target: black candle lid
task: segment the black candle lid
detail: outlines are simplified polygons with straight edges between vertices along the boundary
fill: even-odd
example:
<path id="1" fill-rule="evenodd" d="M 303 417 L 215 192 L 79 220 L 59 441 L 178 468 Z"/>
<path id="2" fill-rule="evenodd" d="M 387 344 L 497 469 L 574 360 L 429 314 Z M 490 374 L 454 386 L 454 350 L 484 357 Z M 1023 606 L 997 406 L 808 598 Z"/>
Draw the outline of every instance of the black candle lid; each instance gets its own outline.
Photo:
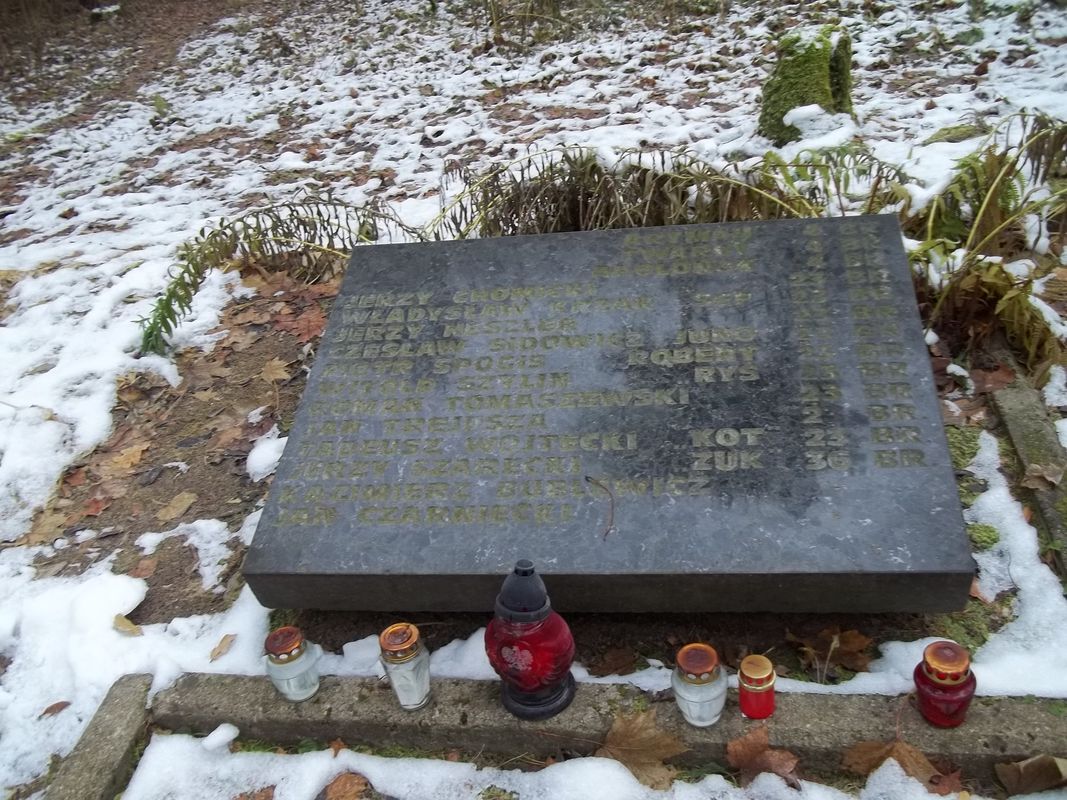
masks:
<path id="1" fill-rule="evenodd" d="M 506 621 L 524 623 L 536 622 L 545 619 L 551 610 L 550 601 L 543 580 L 536 572 L 532 560 L 522 559 L 517 562 L 513 572 L 506 577 L 495 604 L 495 612 L 498 617 Z"/>

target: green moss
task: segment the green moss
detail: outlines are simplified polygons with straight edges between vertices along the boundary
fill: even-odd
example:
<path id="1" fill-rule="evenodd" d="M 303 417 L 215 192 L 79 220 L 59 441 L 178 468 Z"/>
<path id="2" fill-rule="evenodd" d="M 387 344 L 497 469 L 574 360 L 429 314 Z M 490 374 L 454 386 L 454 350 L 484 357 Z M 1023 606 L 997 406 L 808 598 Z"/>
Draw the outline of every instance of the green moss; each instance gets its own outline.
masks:
<path id="1" fill-rule="evenodd" d="M 800 131 L 795 127 L 784 123 L 783 118 L 791 109 L 816 103 L 829 113 L 852 113 L 851 94 L 851 44 L 846 30 L 833 26 L 825 26 L 814 33 L 796 33 L 785 37 L 778 49 L 778 61 L 764 88 L 758 131 L 779 146 L 800 138 Z"/>
<path id="2" fill-rule="evenodd" d="M 709 775 L 720 775 L 729 778 L 731 774 L 727 768 L 721 764 L 713 761 L 709 761 L 703 763 L 698 766 L 681 769 L 676 774 L 675 779 L 681 781 L 691 783 L 699 782 Z"/>
<path id="3" fill-rule="evenodd" d="M 299 617 L 299 610 L 291 609 L 272 609 L 269 615 L 269 624 L 270 630 L 274 630 L 280 627 L 295 625 Z"/>
<path id="4" fill-rule="evenodd" d="M 965 647 L 973 653 L 987 641 L 990 635 L 1001 627 L 1011 616 L 1012 601 L 1010 596 L 987 605 L 975 599 L 970 599 L 965 609 L 957 613 L 934 615 L 927 618 L 930 635 L 952 640 Z"/>
<path id="5" fill-rule="evenodd" d="M 1046 703 L 1046 707 L 1049 712 L 1056 716 L 1062 716 L 1067 715 L 1067 702 L 1060 700 L 1048 700 Z"/>
<path id="6" fill-rule="evenodd" d="M 517 793 L 508 791 L 494 785 L 491 785 L 482 790 L 478 795 L 478 800 L 518 800 L 519 796 Z"/>
<path id="7" fill-rule="evenodd" d="M 957 143 L 989 133 L 988 126 L 964 123 L 959 125 L 949 126 L 941 129 L 925 140 L 924 144 L 930 144 L 940 142 L 946 142 Z"/>
<path id="8" fill-rule="evenodd" d="M 977 523 L 967 525 L 967 532 L 976 550 L 980 551 L 989 549 L 999 542 L 999 534 L 997 530 L 994 526 L 986 524 Z"/>
<path id="9" fill-rule="evenodd" d="M 984 33 L 982 29 L 977 27 L 973 27 L 956 35 L 953 40 L 956 44 L 968 46 L 976 43 L 984 38 Z"/>
<path id="10" fill-rule="evenodd" d="M 650 701 L 647 695 L 642 694 L 633 698 L 630 704 L 630 713 L 641 713 L 647 711 L 650 707 Z"/>
<path id="11" fill-rule="evenodd" d="M 967 467 L 978 453 L 981 429 L 976 427 L 969 427 L 947 426 L 945 430 L 947 440 L 953 466 L 956 470 L 961 470 Z"/>

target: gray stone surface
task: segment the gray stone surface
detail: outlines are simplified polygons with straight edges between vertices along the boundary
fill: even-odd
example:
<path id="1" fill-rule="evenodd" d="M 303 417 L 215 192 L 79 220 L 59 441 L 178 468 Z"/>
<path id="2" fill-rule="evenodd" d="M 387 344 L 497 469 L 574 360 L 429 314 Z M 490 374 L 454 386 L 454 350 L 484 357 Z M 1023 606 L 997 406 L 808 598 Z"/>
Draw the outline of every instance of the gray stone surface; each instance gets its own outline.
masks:
<path id="1" fill-rule="evenodd" d="M 307 737 L 325 742 L 340 738 L 350 745 L 365 744 L 380 748 L 400 746 L 432 752 L 459 749 L 471 753 L 554 755 L 560 748 L 588 755 L 602 742 L 617 713 L 648 706 L 648 699 L 636 688 L 620 685 L 581 684 L 573 704 L 560 715 L 544 722 L 522 722 L 505 711 L 498 700 L 498 683 L 439 679 L 432 684 L 433 699 L 425 709 L 410 713 L 399 708 L 388 685 L 372 679 L 326 678 L 314 699 L 296 705 L 283 700 L 264 677 L 193 675 L 185 676 L 154 699 L 154 724 L 178 731 L 207 734 L 223 721 L 237 725 L 243 737 L 290 744 Z M 1060 754 L 1067 737 L 1067 721 L 1062 701 L 1044 701 L 1031 698 L 977 698 L 964 725 L 956 730 L 935 729 L 922 719 L 907 697 L 778 694 L 778 710 L 768 722 L 771 745 L 796 752 L 805 771 L 833 773 L 840 770 L 842 753 L 861 741 L 891 741 L 896 734 L 928 755 L 946 759 L 961 769 L 965 778 L 992 784 L 994 764 L 1026 758 L 1041 753 Z M 698 765 L 713 761 L 724 765 L 725 744 L 758 724 L 741 718 L 734 690 L 730 692 L 722 721 L 707 730 L 686 725 L 673 702 L 654 703 L 658 726 L 679 736 L 690 749 L 676 763 Z"/>
<path id="2" fill-rule="evenodd" d="M 45 794 L 46 800 L 112 800 L 121 792 L 132 769 L 135 751 L 147 734 L 147 698 L 151 683 L 151 675 L 128 675 L 121 678 L 113 685 L 74 749 L 61 763 Z"/>
<path id="3" fill-rule="evenodd" d="M 1063 476 L 1067 465 L 1067 458 L 1042 397 L 1025 378 L 1020 377 L 1011 385 L 994 393 L 994 402 L 1002 418 L 1009 437 L 1025 471 L 1032 473 L 1035 477 L 1027 481 L 1042 521 L 1052 541 L 1058 545 L 1061 553 L 1067 550 L 1067 484 L 1062 479 L 1056 484 L 1035 476 L 1047 475 L 1054 478 L 1058 475 Z"/>
<path id="4" fill-rule="evenodd" d="M 364 248 L 355 251 L 243 572 L 262 603 L 271 606 L 390 610 L 489 610 L 502 577 L 519 557 L 531 557 L 542 571 L 557 609 L 596 611 L 776 610 L 795 611 L 943 611 L 964 606 L 973 569 L 896 218 L 885 216 L 647 229 Z"/>

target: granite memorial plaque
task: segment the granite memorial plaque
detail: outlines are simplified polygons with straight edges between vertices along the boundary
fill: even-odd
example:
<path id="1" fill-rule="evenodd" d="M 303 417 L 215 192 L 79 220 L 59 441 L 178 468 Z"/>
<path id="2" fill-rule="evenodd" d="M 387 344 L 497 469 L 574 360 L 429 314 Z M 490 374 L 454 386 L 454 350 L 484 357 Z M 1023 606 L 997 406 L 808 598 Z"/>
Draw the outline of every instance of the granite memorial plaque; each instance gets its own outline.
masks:
<path id="1" fill-rule="evenodd" d="M 638 229 L 358 248 L 348 269 L 245 566 L 245 577 L 260 601 L 269 606 L 388 610 L 490 611 L 501 580 L 519 557 L 531 558 L 544 574 L 557 609 L 599 611 L 943 611 L 965 605 L 973 567 L 899 230 L 892 216 Z"/>

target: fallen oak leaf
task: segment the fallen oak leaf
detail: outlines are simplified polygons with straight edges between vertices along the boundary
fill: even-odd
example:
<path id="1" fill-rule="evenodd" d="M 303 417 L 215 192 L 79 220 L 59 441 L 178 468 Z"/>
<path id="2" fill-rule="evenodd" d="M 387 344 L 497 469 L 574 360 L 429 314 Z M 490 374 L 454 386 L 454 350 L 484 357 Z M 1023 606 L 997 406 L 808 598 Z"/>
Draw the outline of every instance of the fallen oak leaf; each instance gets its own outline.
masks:
<path id="1" fill-rule="evenodd" d="M 157 520 L 161 522 L 169 522 L 185 514 L 198 497 L 195 493 L 185 491 L 176 495 L 162 508 L 155 515 Z"/>
<path id="2" fill-rule="evenodd" d="M 116 614 L 113 621 L 113 628 L 117 631 L 128 636 L 143 636 L 143 630 L 137 625 L 121 614 Z"/>
<path id="3" fill-rule="evenodd" d="M 224 655 L 229 652 L 236 638 L 236 634 L 225 634 L 211 651 L 209 660 L 213 662 Z"/>
<path id="4" fill-rule="evenodd" d="M 41 712 L 38 717 L 39 720 L 48 717 L 56 715 L 71 705 L 71 702 L 66 700 L 56 702 L 50 705 Z"/>
<path id="5" fill-rule="evenodd" d="M 783 778 L 789 786 L 795 789 L 800 789 L 800 781 L 796 771 L 800 759 L 790 751 L 770 747 L 768 727 L 764 724 L 751 730 L 743 736 L 727 743 L 727 762 L 741 773 L 741 785 L 746 786 L 758 775 L 764 772 L 770 772 Z"/>
<path id="6" fill-rule="evenodd" d="M 617 715 L 602 747 L 595 752 L 594 756 L 614 759 L 626 766 L 638 781 L 651 788 L 668 789 L 677 770 L 663 762 L 689 749 L 677 737 L 660 729 L 656 724 L 654 708 L 628 715 Z"/>

